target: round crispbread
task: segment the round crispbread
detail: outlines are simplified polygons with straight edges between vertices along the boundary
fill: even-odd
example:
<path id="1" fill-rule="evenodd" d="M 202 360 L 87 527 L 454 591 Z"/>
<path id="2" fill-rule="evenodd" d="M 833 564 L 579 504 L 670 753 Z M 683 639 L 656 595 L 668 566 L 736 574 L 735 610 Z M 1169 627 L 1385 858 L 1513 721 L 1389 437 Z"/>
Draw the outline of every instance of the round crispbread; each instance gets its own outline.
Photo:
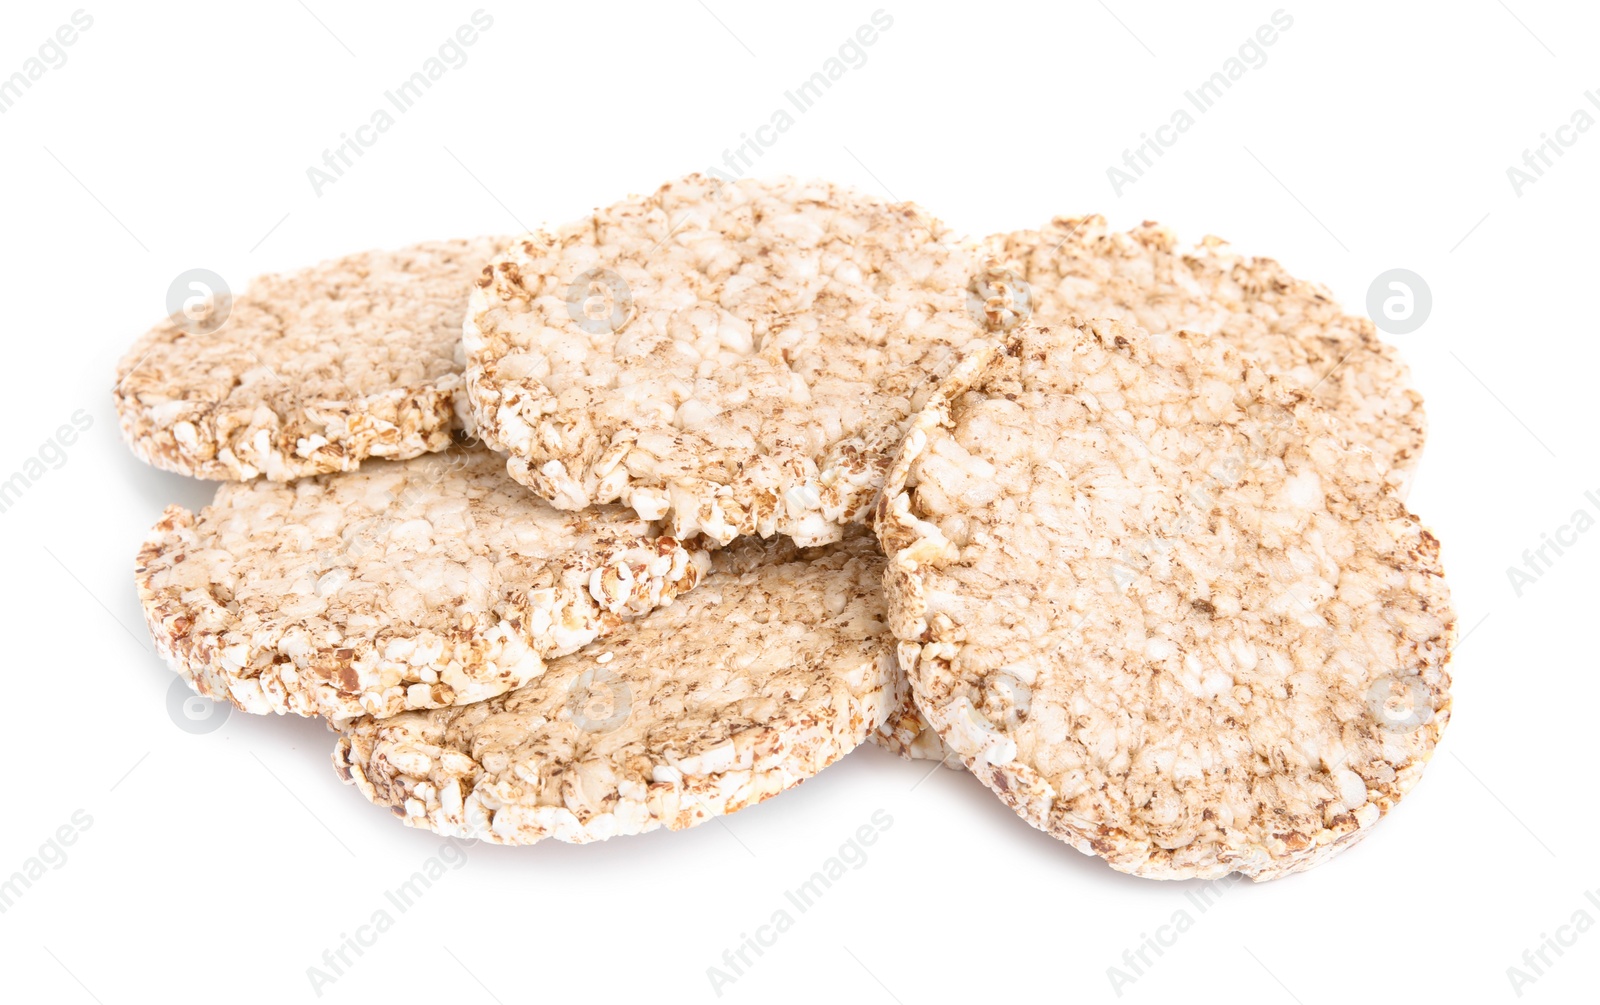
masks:
<path id="1" fill-rule="evenodd" d="M 460 448 L 398 462 L 371 461 L 354 473 L 318 476 L 293 483 L 225 483 L 200 514 L 170 506 L 138 553 L 137 585 L 148 624 L 162 656 L 202 694 L 230 700 L 245 711 L 344 717 L 468 703 L 511 690 L 542 674 L 547 657 L 571 651 L 694 586 L 709 563 L 705 552 L 674 540 L 621 506 L 568 514 L 555 510 L 504 476 L 502 459 L 484 450 Z"/>
<path id="2" fill-rule="evenodd" d="M 457 352 L 471 281 L 510 238 L 481 238 L 423 243 L 402 250 L 358 253 L 293 273 L 260 276 L 232 304 L 222 328 L 202 334 L 181 317 L 170 318 L 140 338 L 119 363 L 114 397 L 124 438 L 139 458 L 164 470 L 213 480 L 286 479 L 355 468 L 367 457 L 402 459 L 447 448 L 462 419 L 456 405 L 463 386 Z"/>
<path id="3" fill-rule="evenodd" d="M 1403 506 L 1368 451 L 1345 440 L 1341 426 L 1300 390 L 1278 381 L 1223 340 L 1190 331 L 1161 336 L 1099 320 L 1051 329 L 1022 326 L 962 362 L 912 423 L 879 502 L 875 523 L 886 551 L 889 621 L 920 709 L 971 771 L 1030 823 L 1121 870 L 1153 878 L 1215 877 L 1234 872 L 1265 880 L 1309 867 L 1360 839 L 1417 781 L 1449 716 L 1447 660 L 1455 625 L 1434 539 Z"/>
<path id="4" fill-rule="evenodd" d="M 752 805 L 806 780 L 856 747 L 884 720 L 895 700 L 894 641 L 883 626 L 882 557 L 866 530 L 855 530 L 845 540 L 800 555 L 783 555 L 783 542 L 716 552 L 712 572 L 695 590 L 568 656 L 553 659 L 540 679 L 506 695 L 463 707 L 344 722 L 333 761 L 341 776 L 407 823 L 443 834 L 507 844 L 529 844 L 548 838 L 579 843 L 667 828 L 677 831 Z"/>
<path id="5" fill-rule="evenodd" d="M 1421 396 L 1411 388 L 1409 370 L 1395 349 L 1381 340 L 1369 319 L 1344 313 L 1326 288 L 1292 277 L 1273 259 L 1240 256 L 1219 238 L 1207 236 L 1197 247 L 1183 247 L 1170 229 L 1148 222 L 1126 233 L 1109 232 L 1104 217 L 1056 218 L 1040 229 L 997 235 L 984 242 L 994 271 L 1025 280 L 1028 290 L 1013 297 L 1022 302 L 1007 318 L 1030 314 L 1034 324 L 1055 325 L 1074 319 L 1113 318 L 1159 333 L 1189 329 L 1215 334 L 1254 359 L 1265 372 L 1310 390 L 1314 399 L 1337 415 L 1351 440 L 1371 449 L 1387 478 L 1405 492 L 1425 444 L 1425 419 Z M 1003 277 L 993 282 L 1004 290 Z"/>
<path id="6" fill-rule="evenodd" d="M 949 767 L 959 768 L 959 763 L 917 710 L 907 679 L 896 660 L 890 692 L 889 713 L 869 738 L 876 745 L 907 760 L 941 760 Z M 814 550 L 801 548 L 790 539 L 779 537 L 765 539 L 741 537 L 715 553 L 717 568 L 723 572 L 735 571 L 748 572 L 760 565 L 804 561 Z M 885 625 L 882 630 L 887 644 L 894 645 Z M 860 532 L 847 530 L 847 535 Z"/>
<path id="7" fill-rule="evenodd" d="M 904 421 L 954 352 L 985 333 L 967 309 L 967 283 L 977 258 L 948 241 L 946 229 L 907 203 L 890 203 L 831 184 L 790 180 L 721 182 L 695 175 L 562 228 L 530 234 L 497 259 L 474 293 L 464 329 L 468 390 L 479 432 L 490 446 L 510 454 L 510 474 L 562 509 L 620 500 L 680 537 L 699 532 L 722 544 L 741 534 L 787 535 L 807 546 L 837 540 L 843 524 L 866 519 Z"/>
<path id="8" fill-rule="evenodd" d="M 904 759 L 943 761 L 947 767 L 960 769 L 959 760 L 939 736 L 916 706 L 914 695 L 904 672 L 900 670 L 897 662 L 898 682 L 897 699 L 884 723 L 874 732 L 871 738 L 874 744 Z"/>

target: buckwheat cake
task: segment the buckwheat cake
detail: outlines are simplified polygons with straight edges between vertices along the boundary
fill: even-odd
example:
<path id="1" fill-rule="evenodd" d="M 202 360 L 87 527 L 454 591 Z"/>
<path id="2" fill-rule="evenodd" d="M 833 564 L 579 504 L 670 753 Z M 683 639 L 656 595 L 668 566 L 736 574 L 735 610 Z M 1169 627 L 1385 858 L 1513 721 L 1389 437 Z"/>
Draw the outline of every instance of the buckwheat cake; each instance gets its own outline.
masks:
<path id="1" fill-rule="evenodd" d="M 967 283 L 977 265 L 969 249 L 955 247 L 945 227 L 910 204 L 886 202 L 841 186 L 789 179 L 724 182 L 696 175 L 603 209 L 575 223 L 530 234 L 512 245 L 477 283 L 464 327 L 468 390 L 479 433 L 492 448 L 510 453 L 509 473 L 563 510 L 619 500 L 682 538 L 698 532 L 721 544 L 741 534 L 786 535 L 808 546 L 840 539 L 843 524 L 866 519 L 904 422 L 954 352 L 985 333 L 966 309 Z"/>
<path id="2" fill-rule="evenodd" d="M 1192 332 L 1150 335 L 1114 320 L 1047 328 L 1023 325 L 962 362 L 913 421 L 877 508 L 876 525 L 889 559 L 885 580 L 890 622 L 919 707 L 972 772 L 1027 821 L 1122 871 L 1153 878 L 1217 877 L 1234 871 L 1262 881 L 1307 868 L 1354 844 L 1415 785 L 1450 715 L 1447 662 L 1456 627 L 1434 537 L 1402 506 L 1379 464 L 1301 389 L 1278 380 L 1223 340 Z"/>
<path id="3" fill-rule="evenodd" d="M 1410 372 L 1396 350 L 1381 340 L 1369 319 L 1344 313 L 1326 288 L 1292 277 L 1276 260 L 1238 255 L 1221 239 L 1208 236 L 1198 246 L 1184 247 L 1170 229 L 1148 222 L 1126 233 L 1109 232 L 1103 216 L 1052 219 L 1043 228 L 993 236 L 986 243 L 993 270 L 1011 273 L 1028 284 L 1022 312 L 1041 325 L 1059 324 L 1074 318 L 1111 317 L 1160 333 L 1189 328 L 1217 335 L 1250 356 L 1268 373 L 1309 388 L 1315 400 L 1338 415 L 1350 439 L 1372 450 L 1381 469 L 1405 493 L 1424 446 L 1426 426 L 1421 396 L 1410 387 Z"/>
<path id="4" fill-rule="evenodd" d="M 896 661 L 891 693 L 894 697 L 887 716 L 869 738 L 876 745 L 907 760 L 942 760 L 948 767 L 959 768 L 959 764 L 941 742 L 937 734 L 918 713 L 908 684 Z M 768 538 L 742 537 L 716 552 L 716 563 L 720 571 L 750 571 L 759 565 L 803 561 L 810 550 L 801 548 L 790 539 L 781 537 Z M 884 625 L 882 631 L 889 645 L 894 643 Z M 859 532 L 847 529 L 846 536 Z"/>
<path id="5" fill-rule="evenodd" d="M 123 436 L 138 457 L 164 470 L 206 479 L 248 480 L 262 475 L 275 481 L 355 468 L 367 457 L 402 459 L 447 448 L 461 423 L 455 401 L 463 387 L 457 351 L 470 283 L 509 237 L 427 242 L 399 250 L 358 253 L 293 273 L 260 276 L 232 304 L 223 327 L 205 334 L 175 315 L 139 339 L 119 364 L 114 395 Z"/>
<path id="6" fill-rule="evenodd" d="M 292 483 L 225 483 L 200 513 L 169 507 L 140 550 L 135 576 L 146 619 L 161 655 L 202 694 L 230 701 L 246 711 L 345 717 L 471 703 L 516 688 L 541 675 L 547 658 L 572 651 L 695 586 L 708 565 L 705 551 L 661 535 L 659 527 L 616 505 L 575 513 L 558 512 L 504 476 L 503 460 L 483 449 L 458 448 L 403 461 L 369 461 L 355 472 L 317 476 Z"/>
<path id="7" fill-rule="evenodd" d="M 795 555 L 780 539 L 717 551 L 711 572 L 697 588 L 572 654 L 552 659 L 542 677 L 522 688 L 472 705 L 341 722 L 334 763 L 341 776 L 407 823 L 445 835 L 525 845 L 549 838 L 577 844 L 665 828 L 680 830 L 757 803 L 805 780 L 864 742 L 897 702 L 894 641 L 885 628 L 881 582 L 883 559 L 867 530 L 854 528 L 843 541 Z"/>
<path id="8" fill-rule="evenodd" d="M 941 761 L 949 768 L 960 769 L 959 761 L 920 712 L 903 671 L 899 673 L 904 684 L 899 691 L 899 698 L 884 721 L 871 737 L 874 744 L 906 760 L 928 760 Z"/>

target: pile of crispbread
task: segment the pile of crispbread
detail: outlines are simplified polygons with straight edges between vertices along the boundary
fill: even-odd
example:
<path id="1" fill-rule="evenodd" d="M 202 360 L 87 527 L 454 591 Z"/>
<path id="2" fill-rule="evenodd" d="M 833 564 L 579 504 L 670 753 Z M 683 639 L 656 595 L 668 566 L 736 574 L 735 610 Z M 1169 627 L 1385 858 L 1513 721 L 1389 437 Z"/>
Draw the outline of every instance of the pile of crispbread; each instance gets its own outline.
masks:
<path id="1" fill-rule="evenodd" d="M 168 509 L 139 550 L 136 585 L 159 652 L 198 692 L 250 712 L 323 716 L 338 735 L 333 764 L 364 795 L 414 827 L 501 843 L 582 842 L 696 824 L 764 800 L 807 779 L 863 743 L 964 767 L 1028 822 L 1123 871 L 1152 878 L 1288 875 L 1355 843 L 1415 785 L 1450 715 L 1448 660 L 1456 626 L 1434 539 L 1402 502 L 1424 444 L 1423 407 L 1396 352 L 1319 288 L 1212 238 L 1188 247 L 1154 223 L 1118 234 L 1099 217 L 1057 218 L 1038 230 L 966 240 L 921 210 L 825 182 L 691 177 L 527 236 L 427 243 L 256 279 L 216 331 L 176 315 L 137 341 L 119 367 L 116 402 L 125 438 L 138 456 L 161 469 L 222 482 L 210 507 Z"/>

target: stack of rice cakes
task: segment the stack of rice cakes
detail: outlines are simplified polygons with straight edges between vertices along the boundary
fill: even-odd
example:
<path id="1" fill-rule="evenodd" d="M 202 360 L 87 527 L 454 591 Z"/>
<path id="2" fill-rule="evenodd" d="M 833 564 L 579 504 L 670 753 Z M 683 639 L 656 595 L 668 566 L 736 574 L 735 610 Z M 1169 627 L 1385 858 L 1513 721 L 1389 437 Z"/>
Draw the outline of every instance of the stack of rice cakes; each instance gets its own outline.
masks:
<path id="1" fill-rule="evenodd" d="M 922 210 L 824 182 L 690 178 L 515 240 L 484 238 L 357 255 L 253 283 L 220 330 L 200 335 L 173 318 L 136 343 L 120 367 L 116 398 L 125 438 L 138 456 L 164 469 L 224 482 L 199 513 L 169 507 L 140 550 L 136 583 L 160 653 L 199 692 L 252 712 L 323 716 L 338 735 L 333 762 L 343 779 L 412 826 L 507 844 L 591 840 L 695 825 L 791 788 L 870 739 L 899 754 L 961 765 L 1030 823 L 1125 872 L 1156 878 L 1282 875 L 1312 866 L 1360 839 L 1415 784 L 1449 717 L 1448 658 L 1455 628 L 1434 539 L 1402 504 L 1423 446 L 1422 405 L 1396 352 L 1319 288 L 1209 239 L 1187 250 L 1155 224 L 1113 235 L 1099 217 L 1054 220 L 1039 230 L 962 240 Z"/>

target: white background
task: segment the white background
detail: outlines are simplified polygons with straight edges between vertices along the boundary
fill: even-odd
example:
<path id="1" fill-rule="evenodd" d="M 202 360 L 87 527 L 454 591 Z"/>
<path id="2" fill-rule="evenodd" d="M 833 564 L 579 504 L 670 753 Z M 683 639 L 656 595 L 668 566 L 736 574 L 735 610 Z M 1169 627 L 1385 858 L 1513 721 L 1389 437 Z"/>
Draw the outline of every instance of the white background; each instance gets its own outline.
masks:
<path id="1" fill-rule="evenodd" d="M 878 810 L 893 819 L 867 857 L 721 994 L 729 1002 L 1118 1001 L 1108 969 L 1183 908 L 1195 922 L 1120 995 L 1128 1002 L 1516 1001 L 1507 969 L 1582 908 L 1599 921 L 1594 729 L 1599 532 L 1584 535 L 1518 598 L 1506 571 L 1582 509 L 1600 515 L 1600 467 L 1594 455 L 1598 129 L 1582 134 L 1544 177 L 1516 194 L 1506 171 L 1600 89 L 1593 7 L 1532 0 L 1285 5 L 1294 26 L 1140 181 L 1115 194 L 1105 172 L 1270 18 L 1276 3 L 968 5 L 818 0 L 803 3 L 485 4 L 494 26 L 341 180 L 316 194 L 305 172 L 467 21 L 477 4 L 262 2 L 92 5 L 93 26 L 0 119 L 0 277 L 8 339 L 0 480 L 23 467 L 79 408 L 94 424 L 1 518 L 7 757 L 0 807 L 0 879 L 25 865 L 79 809 L 93 821 L 0 919 L 0 995 L 8 1001 L 316 1001 L 308 973 L 442 845 L 369 805 L 329 769 L 332 737 L 319 723 L 233 714 L 211 733 L 182 730 L 167 709 L 171 674 L 152 653 L 131 580 L 136 545 L 167 503 L 204 504 L 206 487 L 141 466 L 120 443 L 109 392 L 117 356 L 162 314 L 168 283 L 185 268 L 208 267 L 233 282 L 353 250 L 557 222 L 719 161 L 883 5 L 894 25 L 760 160 L 758 172 L 822 176 L 919 203 L 967 233 L 1032 226 L 1053 214 L 1103 211 L 1118 228 L 1157 218 L 1192 240 L 1213 232 L 1327 285 L 1357 314 L 1375 275 L 1403 266 L 1431 285 L 1433 315 L 1399 344 L 1427 401 L 1432 435 L 1410 503 L 1440 536 L 1464 638 L 1454 661 L 1455 718 L 1422 784 L 1367 842 L 1312 873 L 1261 886 L 1235 885 L 1202 914 L 1181 885 L 1128 879 L 1028 828 L 971 778 L 864 749 L 798 790 L 717 824 L 587 847 L 475 848 L 327 987 L 325 1001 L 716 1001 L 707 973 Z M 1521 995 L 1528 1001 L 1591 1001 L 1600 975 L 1600 931 L 1588 931 Z M 0 78 L 19 69 L 76 5 L 31 1 L 0 13 Z"/>

